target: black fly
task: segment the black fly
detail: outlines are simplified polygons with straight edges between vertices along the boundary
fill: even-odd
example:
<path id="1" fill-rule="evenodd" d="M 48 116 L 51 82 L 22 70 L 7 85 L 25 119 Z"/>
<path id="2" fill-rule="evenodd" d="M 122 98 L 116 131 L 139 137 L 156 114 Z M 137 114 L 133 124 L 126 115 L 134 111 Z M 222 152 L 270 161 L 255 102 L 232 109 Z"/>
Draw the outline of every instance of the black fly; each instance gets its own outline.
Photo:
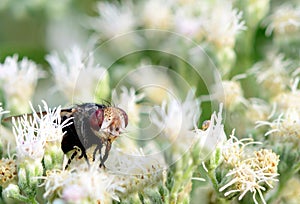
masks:
<path id="1" fill-rule="evenodd" d="M 61 145 L 62 151 L 66 154 L 71 151 L 75 150 L 69 159 L 65 169 L 67 169 L 70 164 L 75 157 L 78 153 L 78 148 L 80 149 L 81 153 L 78 158 L 84 158 L 89 166 L 89 161 L 87 155 L 85 151 L 94 145 L 96 145 L 93 154 L 93 161 L 95 161 L 96 155 L 98 151 L 100 158 L 100 163 L 99 167 L 105 167 L 104 163 L 107 159 L 112 143 L 122 132 L 126 127 L 128 123 L 128 117 L 125 111 L 119 108 L 111 106 L 107 106 L 102 104 L 88 103 L 82 103 L 84 104 L 76 105 L 69 109 L 62 109 L 60 114 L 61 116 L 61 124 L 66 120 L 71 118 L 71 124 L 63 128 L 64 135 L 62 139 Z"/>

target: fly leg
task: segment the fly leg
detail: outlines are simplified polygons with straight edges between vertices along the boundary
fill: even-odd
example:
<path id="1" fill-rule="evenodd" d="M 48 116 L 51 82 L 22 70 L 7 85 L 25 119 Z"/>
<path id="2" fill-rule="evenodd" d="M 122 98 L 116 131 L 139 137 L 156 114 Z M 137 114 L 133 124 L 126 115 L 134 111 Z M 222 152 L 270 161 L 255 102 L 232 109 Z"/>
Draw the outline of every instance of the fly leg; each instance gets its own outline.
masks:
<path id="1" fill-rule="evenodd" d="M 103 158 L 100 157 L 100 163 L 99 167 L 100 169 L 103 165 L 104 168 L 106 168 L 104 164 L 105 161 L 107 160 L 109 152 L 111 148 L 111 141 L 112 140 L 108 139 L 107 138 L 105 148 L 105 152 Z"/>
<path id="2" fill-rule="evenodd" d="M 72 154 L 70 158 L 69 158 L 67 163 L 64 169 L 66 170 L 68 168 L 72 161 L 75 157 L 77 154 L 77 150 L 75 150 Z"/>
<path id="3" fill-rule="evenodd" d="M 81 159 L 83 156 L 86 161 L 88 165 L 89 168 L 90 166 L 90 164 L 85 150 L 82 150 L 82 152 L 80 156 L 77 158 Z"/>
<path id="4" fill-rule="evenodd" d="M 93 154 L 93 161 L 94 163 L 97 151 L 99 151 L 100 157 L 100 161 L 102 158 L 101 150 L 102 148 L 102 142 L 98 145 L 97 146 L 94 151 Z"/>
<path id="5" fill-rule="evenodd" d="M 71 162 L 75 157 L 78 153 L 79 152 L 81 152 L 80 157 L 79 155 L 78 159 L 81 159 L 83 156 L 88 165 L 89 168 L 90 166 L 90 164 L 88 158 L 86 154 L 86 152 L 83 147 L 74 146 L 74 150 L 75 150 L 68 161 L 68 164 L 67 164 L 65 169 L 68 167 Z"/>

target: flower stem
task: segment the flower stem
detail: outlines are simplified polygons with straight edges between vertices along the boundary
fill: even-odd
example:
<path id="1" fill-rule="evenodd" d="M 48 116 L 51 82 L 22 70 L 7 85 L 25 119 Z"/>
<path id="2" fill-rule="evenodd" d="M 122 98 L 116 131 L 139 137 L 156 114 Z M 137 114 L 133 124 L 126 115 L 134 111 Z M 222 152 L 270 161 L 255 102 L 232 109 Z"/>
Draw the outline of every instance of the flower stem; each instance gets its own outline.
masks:
<path id="1" fill-rule="evenodd" d="M 209 169 L 208 171 L 208 175 L 212 183 L 214 189 L 218 192 L 218 182 L 215 175 L 215 169 Z"/>

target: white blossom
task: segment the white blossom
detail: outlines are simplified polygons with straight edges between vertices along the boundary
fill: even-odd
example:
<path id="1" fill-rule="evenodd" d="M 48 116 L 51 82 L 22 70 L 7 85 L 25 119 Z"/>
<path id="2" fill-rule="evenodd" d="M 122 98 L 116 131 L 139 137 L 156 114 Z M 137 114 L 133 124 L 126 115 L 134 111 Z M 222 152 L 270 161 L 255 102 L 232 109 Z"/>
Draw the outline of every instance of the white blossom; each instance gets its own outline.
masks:
<path id="1" fill-rule="evenodd" d="M 299 79 L 297 76 L 290 89 L 290 90 L 282 92 L 275 96 L 273 100 L 276 105 L 278 109 L 278 111 L 286 111 L 289 109 L 294 109 L 299 112 L 300 108 L 300 90 L 297 88 L 299 83 Z"/>
<path id="2" fill-rule="evenodd" d="M 103 171 L 98 170 L 98 165 L 94 165 L 89 169 L 84 169 L 78 168 L 70 170 L 52 170 L 46 172 L 46 176 L 40 177 L 44 182 L 40 185 L 45 187 L 45 192 L 43 196 L 48 199 L 55 198 L 59 198 L 68 203 L 77 203 L 88 202 L 88 201 L 105 203 L 110 202 L 112 198 L 118 200 L 118 197 L 110 194 L 107 190 L 110 184 L 112 177 Z"/>
<path id="3" fill-rule="evenodd" d="M 45 198 L 58 197 L 67 202 L 78 203 L 89 201 L 95 202 L 99 201 L 104 203 L 109 202 L 113 199 L 117 201 L 122 197 L 128 197 L 130 193 L 135 193 L 152 186 L 162 181 L 165 175 L 165 165 L 153 156 L 145 155 L 142 150 L 134 151 L 134 150 L 126 154 L 119 149 L 113 149 L 106 163 L 106 170 L 99 169 L 98 163 L 94 162 L 89 169 L 86 167 L 86 163 L 79 163 L 71 170 L 56 170 L 48 171 L 46 177 L 42 177 L 44 180 L 43 184 L 46 191 L 44 195 Z M 92 154 L 89 148 L 86 154 Z"/>
<path id="4" fill-rule="evenodd" d="M 150 1 L 147 1 L 144 6 L 141 17 L 143 21 L 143 23 L 146 28 L 165 29 L 171 29 L 173 25 L 173 15 L 171 9 L 171 2 L 167 0 L 163 3 L 159 0 L 154 0 Z"/>
<path id="5" fill-rule="evenodd" d="M 242 31 L 246 29 L 245 23 L 242 19 L 242 12 L 232 7 L 232 3 L 229 1 L 217 1 L 217 3 L 211 5 L 211 7 L 203 14 L 205 17 L 202 24 L 204 33 L 207 41 L 211 42 L 218 47 L 226 46 L 233 47 L 235 44 L 235 39 L 237 34 Z"/>
<path id="6" fill-rule="evenodd" d="M 271 16 L 269 16 L 267 20 L 269 24 L 266 30 L 266 34 L 270 36 L 273 31 L 276 34 L 283 35 L 287 35 L 293 33 L 298 33 L 299 35 L 300 27 L 300 9 L 299 7 L 295 7 L 289 4 L 283 4 L 277 8 L 276 9 Z"/>
<path id="7" fill-rule="evenodd" d="M 133 149 L 129 152 L 124 152 L 119 149 L 115 149 L 111 153 L 106 163 L 108 169 L 108 173 L 112 175 L 113 178 L 110 184 L 108 191 L 111 193 L 113 192 L 121 196 L 128 196 L 129 193 L 137 192 L 157 184 L 160 182 L 164 181 L 165 177 L 166 169 L 164 161 L 162 161 L 161 155 L 145 155 L 142 149 L 136 150 Z"/>
<path id="8" fill-rule="evenodd" d="M 36 119 L 26 115 L 22 115 L 24 116 L 18 117 L 16 121 L 14 117 L 13 120 L 13 132 L 15 136 L 17 157 L 20 161 L 31 159 L 32 160 L 42 160 L 44 153 L 44 146 L 46 141 L 44 137 L 40 134 L 38 121 Z"/>
<path id="9" fill-rule="evenodd" d="M 186 99 L 182 102 L 176 99 L 170 99 L 168 103 L 165 100 L 160 107 L 156 107 L 155 112 L 151 117 L 153 124 L 157 126 L 161 132 L 164 137 L 173 145 L 175 149 L 179 148 L 181 150 L 187 150 L 197 139 L 191 131 L 193 128 L 200 115 L 200 107 L 199 100 L 194 98 L 194 91 L 192 90 L 188 92 Z"/>
<path id="10" fill-rule="evenodd" d="M 209 121 L 205 121 L 203 125 L 203 129 L 198 129 L 196 123 L 195 124 L 195 135 L 199 140 L 199 145 L 201 149 L 201 154 L 200 156 L 202 160 L 206 159 L 208 155 L 212 154 L 216 149 L 222 147 L 222 146 L 226 140 L 226 135 L 224 131 L 224 126 L 222 123 L 222 105 L 221 103 L 219 113 L 214 112 L 211 116 L 210 120 Z"/>
<path id="11" fill-rule="evenodd" d="M 8 109 L 13 109 L 17 112 L 24 112 L 28 111 L 28 105 L 26 105 L 33 96 L 38 79 L 43 76 L 43 72 L 39 70 L 37 65 L 32 61 L 24 57 L 21 61 L 18 61 L 18 55 L 14 55 L 13 57 L 6 57 L 6 58 L 3 64 L 0 64 L 0 83 L 5 96 L 6 103 Z"/>
<path id="12" fill-rule="evenodd" d="M 73 100 L 83 102 L 90 102 L 94 100 L 98 100 L 99 88 L 104 92 L 99 93 L 104 95 L 101 96 L 106 96 L 107 88 L 107 76 L 107 71 L 103 68 L 98 65 L 94 65 L 94 58 L 92 53 L 88 53 L 86 56 L 83 51 L 78 47 L 74 46 L 71 50 L 65 51 L 63 56 L 60 57 L 56 51 L 50 55 L 46 56 L 46 58 L 50 65 L 52 69 L 56 83 L 58 89 L 65 95 L 69 102 L 73 102 Z"/>
<path id="13" fill-rule="evenodd" d="M 61 141 L 64 133 L 63 133 L 62 129 L 66 126 L 70 125 L 70 120 L 73 118 L 71 117 L 67 119 L 62 122 L 60 112 L 61 114 L 61 108 L 59 105 L 58 107 L 51 110 L 45 101 L 42 101 L 43 105 L 43 108 L 40 107 L 42 106 L 38 106 L 38 108 L 39 112 L 37 113 L 31 105 L 31 108 L 33 112 L 34 117 L 35 117 L 39 124 L 39 129 L 40 133 L 46 140 L 47 141 Z M 43 111 L 43 114 L 39 114 L 42 113 Z"/>
<path id="14" fill-rule="evenodd" d="M 279 156 L 274 153 L 270 150 L 261 149 L 261 150 L 254 152 L 254 156 L 240 161 L 232 168 L 226 176 L 232 178 L 229 182 L 219 189 L 220 193 L 226 189 L 227 189 L 223 196 L 228 196 L 233 193 L 239 193 L 238 201 L 240 200 L 249 192 L 253 194 L 252 197 L 255 204 L 259 203 L 256 199 L 256 194 L 258 193 L 262 203 L 267 204 L 261 191 L 265 191 L 268 189 L 265 187 L 273 188 L 272 182 L 278 182 L 277 176 L 279 175 L 277 172 L 277 168 L 279 161 Z"/>
<path id="15" fill-rule="evenodd" d="M 257 121 L 266 120 L 270 114 L 271 112 L 271 108 L 269 104 L 268 104 L 264 101 L 258 98 L 251 98 L 247 101 L 250 102 L 247 104 L 246 117 L 250 122 L 254 123 Z"/>
<path id="16" fill-rule="evenodd" d="M 202 19 L 203 17 L 195 15 L 193 15 L 193 13 L 191 11 L 195 6 L 199 6 L 197 5 L 193 5 L 192 4 L 193 8 L 189 7 L 178 8 L 176 11 L 175 18 L 174 16 L 175 26 L 175 30 L 181 34 L 183 34 L 185 36 L 190 37 L 194 39 L 199 40 L 201 39 L 203 35 L 202 26 Z"/>
<path id="17" fill-rule="evenodd" d="M 222 81 L 222 89 L 218 86 L 217 85 L 213 87 L 214 91 L 214 93 L 213 97 L 217 99 L 219 102 L 223 102 L 224 100 L 224 104 L 225 108 L 232 111 L 233 110 L 239 105 L 243 104 L 247 104 L 247 102 L 245 98 L 244 99 L 244 94 L 240 83 L 238 82 L 240 81 L 232 80 L 226 80 Z"/>
<path id="18" fill-rule="evenodd" d="M 270 135 L 273 140 L 278 141 L 287 141 L 292 142 L 297 145 L 300 141 L 300 115 L 298 109 L 291 107 L 281 114 L 274 120 L 270 122 L 271 121 L 258 121 L 256 127 L 267 126 L 269 126 L 269 130 L 265 133 L 266 136 Z"/>
<path id="19" fill-rule="evenodd" d="M 246 157 L 245 152 L 245 147 L 249 145 L 257 144 L 261 144 L 260 142 L 256 142 L 252 140 L 254 139 L 248 138 L 238 139 L 238 138 L 234 136 L 234 131 L 233 131 L 229 139 L 225 142 L 224 143 L 221 148 L 222 148 L 222 156 L 224 160 L 225 163 L 231 165 L 231 166 L 235 166 L 242 162 L 245 157 Z"/>
<path id="20" fill-rule="evenodd" d="M 259 63 L 255 64 L 251 71 L 255 74 L 257 82 L 271 94 L 271 96 L 276 96 L 276 95 L 281 93 L 286 89 L 289 84 L 289 79 L 288 74 L 289 68 L 291 64 L 291 61 L 285 59 L 285 56 L 280 53 L 272 52 L 267 55 L 267 60 Z"/>
<path id="21" fill-rule="evenodd" d="M 130 123 L 137 124 L 139 121 L 140 115 L 139 117 L 140 111 L 140 109 L 138 104 L 137 103 L 141 101 L 144 97 L 144 94 L 137 94 L 135 89 L 133 87 L 129 89 L 128 89 L 125 87 L 121 87 L 121 92 L 118 96 L 116 90 L 113 91 L 112 96 L 112 100 L 114 104 L 121 108 L 127 113 L 129 118 L 130 118 Z"/>
<path id="22" fill-rule="evenodd" d="M 33 113 L 32 115 L 24 115 L 17 118 L 17 119 L 13 118 L 13 132 L 15 136 L 17 147 L 16 146 L 18 159 L 26 158 L 35 159 L 41 159 L 44 155 L 44 146 L 47 141 L 61 141 L 63 135 L 62 128 L 70 124 L 69 121 L 71 119 L 65 121 L 61 123 L 60 110 L 61 112 L 60 106 L 56 109 L 51 110 L 45 101 L 42 101 L 44 106 L 43 110 L 39 105 L 39 112 L 36 112 L 31 103 L 30 106 Z"/>
<path id="23" fill-rule="evenodd" d="M 174 83 L 171 79 L 171 77 L 176 77 L 173 72 L 169 72 L 163 67 L 150 65 L 149 62 L 143 62 L 142 64 L 135 69 L 133 73 L 130 74 L 129 79 L 133 85 L 134 85 L 139 88 L 142 89 L 145 94 L 145 97 L 149 98 L 155 102 L 160 103 L 167 98 L 168 94 L 172 94 L 176 95 L 177 91 Z"/>
<path id="24" fill-rule="evenodd" d="M 109 39 L 115 37 L 116 35 L 120 35 L 125 34 L 133 30 L 136 25 L 136 19 L 132 10 L 131 2 L 127 1 L 127 3 L 119 4 L 114 4 L 107 2 L 99 2 L 97 5 L 97 9 L 99 16 L 95 17 L 90 20 L 90 25 L 92 29 L 99 33 L 100 33 Z"/>

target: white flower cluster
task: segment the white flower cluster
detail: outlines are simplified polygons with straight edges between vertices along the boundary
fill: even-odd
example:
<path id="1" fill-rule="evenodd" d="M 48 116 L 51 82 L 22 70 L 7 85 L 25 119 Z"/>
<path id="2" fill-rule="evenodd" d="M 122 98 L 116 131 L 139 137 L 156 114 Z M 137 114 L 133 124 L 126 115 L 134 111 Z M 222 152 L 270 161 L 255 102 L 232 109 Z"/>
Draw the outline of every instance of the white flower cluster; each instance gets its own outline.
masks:
<path id="1" fill-rule="evenodd" d="M 116 90 L 113 91 L 112 96 L 112 100 L 114 104 L 118 104 L 118 107 L 122 108 L 128 115 L 128 116 L 130 119 L 130 123 L 136 125 L 139 121 L 139 117 L 140 112 L 139 107 L 137 104 L 139 102 L 144 98 L 144 94 L 136 94 L 136 90 L 133 88 L 128 89 L 125 87 L 121 87 L 121 93 L 119 94 L 117 94 Z"/>
<path id="2" fill-rule="evenodd" d="M 68 203 L 79 203 L 92 201 L 95 202 L 107 202 L 110 200 L 106 189 L 109 184 L 109 181 L 106 175 L 94 169 L 94 170 L 85 171 L 73 172 L 66 170 L 62 171 L 58 170 L 47 171 L 46 177 L 41 177 L 45 180 L 43 184 L 45 186 L 45 190 L 44 197 L 49 199 L 53 199 L 57 196 L 62 200 Z"/>
<path id="3" fill-rule="evenodd" d="M 270 22 L 266 30 L 266 34 L 270 36 L 273 31 L 276 35 L 287 35 L 295 33 L 295 34 L 299 34 L 300 28 L 300 8 L 296 6 L 297 7 L 290 5 L 292 4 L 282 4 L 282 5 L 276 8 L 276 9 L 271 16 L 269 16 L 268 22 Z"/>
<path id="4" fill-rule="evenodd" d="M 106 89 L 108 77 L 106 69 L 105 69 L 97 64 L 95 66 L 93 53 L 91 52 L 86 55 L 82 49 L 76 46 L 74 46 L 71 50 L 65 51 L 63 56 L 59 56 L 58 53 L 54 52 L 46 57 L 52 69 L 58 90 L 62 92 L 69 102 L 78 101 L 83 102 L 81 101 L 89 102 L 101 97 L 102 96 L 98 96 L 99 92 L 98 90 L 101 89 L 101 93 L 103 97 L 107 95 Z"/>
<path id="5" fill-rule="evenodd" d="M 278 118 L 271 122 L 267 121 L 258 121 L 257 123 L 257 127 L 264 126 L 264 125 L 269 126 L 269 130 L 265 133 L 266 136 L 271 135 L 271 138 L 275 141 L 282 141 L 291 142 L 295 144 L 299 144 L 300 140 L 300 133 L 299 135 L 300 129 L 300 116 L 298 110 L 294 108 L 289 108 L 289 109 L 284 112 L 284 113 L 279 115 Z"/>
<path id="6" fill-rule="evenodd" d="M 194 98 L 194 92 L 192 89 L 187 95 L 186 99 L 182 102 L 178 100 L 174 99 L 170 99 L 168 103 L 165 100 L 161 106 L 162 107 L 156 107 L 155 114 L 151 115 L 152 122 L 158 127 L 162 134 L 169 143 L 173 145 L 173 148 L 179 150 L 179 152 L 185 151 L 192 146 L 197 139 L 192 131 L 194 124 L 196 124 L 200 115 L 199 100 Z"/>
<path id="7" fill-rule="evenodd" d="M 44 100 L 43 102 L 44 106 L 43 110 L 39 105 L 40 112 L 38 114 L 31 105 L 31 107 L 33 114 L 31 115 L 24 115 L 17 118 L 17 119 L 13 118 L 13 132 L 15 136 L 16 142 L 17 158 L 21 161 L 29 159 L 36 160 L 41 160 L 44 155 L 44 146 L 47 141 L 61 141 L 63 135 L 62 128 L 68 125 L 69 120 L 65 120 L 62 124 L 60 117 L 60 107 L 56 109 L 51 110 L 48 106 Z M 45 112 L 41 111 L 44 110 Z"/>
<path id="8" fill-rule="evenodd" d="M 204 19 L 203 24 L 203 31 L 208 41 L 213 42 L 217 47 L 226 46 L 233 47 L 235 44 L 235 36 L 241 31 L 246 29 L 244 20 L 242 22 L 242 12 L 236 9 L 232 8 L 232 3 L 224 1 L 219 1 L 218 3 L 210 5 L 212 7 L 207 10 L 206 16 L 207 19 Z M 218 15 L 214 14 L 218 13 Z"/>
<path id="9" fill-rule="evenodd" d="M 111 38 L 117 36 L 115 35 L 120 35 L 124 34 L 133 30 L 136 25 L 136 19 L 132 11 L 132 6 L 134 5 L 129 2 L 129 4 L 114 4 L 107 2 L 99 2 L 97 6 L 97 9 L 100 16 L 97 18 L 93 18 L 90 20 L 90 24 L 91 28 L 105 36 L 107 38 Z"/>
<path id="10" fill-rule="evenodd" d="M 142 149 L 125 153 L 115 148 L 107 162 L 108 172 L 113 178 L 110 189 L 115 191 L 115 193 L 120 195 L 121 197 L 142 190 L 140 189 L 146 190 L 145 189 L 165 180 L 166 168 L 162 158 L 157 157 L 162 155 L 155 156 L 153 155 L 145 155 Z"/>
<path id="11" fill-rule="evenodd" d="M 7 109 L 12 110 L 18 113 L 22 113 L 28 111 L 28 101 L 30 101 L 34 93 L 37 82 L 39 78 L 43 76 L 43 72 L 39 70 L 37 65 L 32 61 L 24 57 L 21 61 L 18 61 L 18 55 L 14 55 L 13 57 L 6 57 L 6 58 L 3 64 L 0 64 L 0 80 L 1 88 L 5 95 Z"/>
<path id="12" fill-rule="evenodd" d="M 269 53 L 266 61 L 260 62 L 254 65 L 252 69 L 256 77 L 257 82 L 262 85 L 262 86 L 266 91 L 270 93 L 271 96 L 277 96 L 275 95 L 281 93 L 288 87 L 289 83 L 289 80 L 288 75 L 289 71 L 289 67 L 292 63 L 288 60 L 286 60 L 284 55 L 280 53 L 272 52 L 270 53 Z"/>
<path id="13" fill-rule="evenodd" d="M 259 142 L 253 142 L 246 138 L 239 141 L 235 136 L 231 135 L 230 139 L 224 144 L 222 151 L 224 162 L 232 168 L 226 176 L 230 178 L 230 181 L 219 189 L 220 193 L 221 192 L 226 190 L 224 196 L 229 196 L 230 194 L 239 193 L 238 201 L 240 200 L 249 192 L 253 194 L 253 200 L 256 204 L 260 203 L 256 199 L 256 194 L 260 195 L 261 202 L 265 204 L 266 202 L 262 193 L 262 191 L 266 191 L 268 187 L 269 188 L 273 188 L 273 182 L 277 182 L 279 181 L 276 177 L 279 175 L 277 171 L 277 167 L 279 162 L 279 156 L 275 154 L 272 150 L 264 149 L 260 149 L 259 151 L 255 151 L 251 154 L 247 153 L 246 149 L 245 147 L 251 144 L 256 144 Z M 243 141 L 250 141 L 246 143 Z"/>
<path id="14" fill-rule="evenodd" d="M 201 152 L 200 159 L 204 161 L 205 160 L 215 152 L 217 148 L 222 148 L 227 138 L 225 133 L 224 130 L 224 126 L 222 123 L 222 110 L 223 108 L 221 103 L 220 108 L 218 113 L 214 112 L 211 116 L 210 120 L 209 121 L 205 121 L 202 126 L 203 126 L 202 129 L 198 129 L 195 123 L 195 135 L 199 140 L 199 145 L 201 149 Z"/>
<path id="15" fill-rule="evenodd" d="M 94 17 L 90 22 L 90 27 L 98 33 L 109 39 L 117 36 L 118 35 L 126 34 L 130 31 L 135 31 L 141 27 L 145 28 L 175 31 L 197 40 L 198 41 L 203 39 L 203 36 L 209 42 L 211 42 L 217 46 L 227 46 L 232 47 L 235 43 L 235 38 L 238 33 L 246 28 L 245 23 L 242 19 L 242 12 L 232 7 L 232 1 L 217 1 L 215 4 L 208 1 L 197 2 L 199 1 L 170 1 L 168 0 L 163 3 L 159 0 L 153 0 L 155 1 L 138 2 L 134 5 L 131 1 L 127 1 L 127 4 L 123 3 L 117 4 L 100 2 L 98 5 L 98 9 L 99 17 Z M 218 13 L 218 15 L 213 14 Z"/>
<path id="16" fill-rule="evenodd" d="M 65 201 L 74 203 L 92 201 L 109 202 L 113 199 L 118 201 L 122 198 L 126 198 L 130 194 L 142 191 L 164 180 L 165 172 L 165 168 L 160 161 L 151 156 L 146 156 L 141 150 L 132 152 L 129 154 L 125 154 L 118 149 L 113 149 L 107 162 L 106 161 L 107 171 L 100 170 L 97 162 L 93 163 L 90 169 L 86 169 L 86 162 L 79 163 L 71 170 L 56 170 L 48 171 L 46 177 L 40 177 L 44 180 L 45 192 L 44 197 L 50 199 L 56 197 Z M 93 153 L 88 150 L 88 154 Z"/>

